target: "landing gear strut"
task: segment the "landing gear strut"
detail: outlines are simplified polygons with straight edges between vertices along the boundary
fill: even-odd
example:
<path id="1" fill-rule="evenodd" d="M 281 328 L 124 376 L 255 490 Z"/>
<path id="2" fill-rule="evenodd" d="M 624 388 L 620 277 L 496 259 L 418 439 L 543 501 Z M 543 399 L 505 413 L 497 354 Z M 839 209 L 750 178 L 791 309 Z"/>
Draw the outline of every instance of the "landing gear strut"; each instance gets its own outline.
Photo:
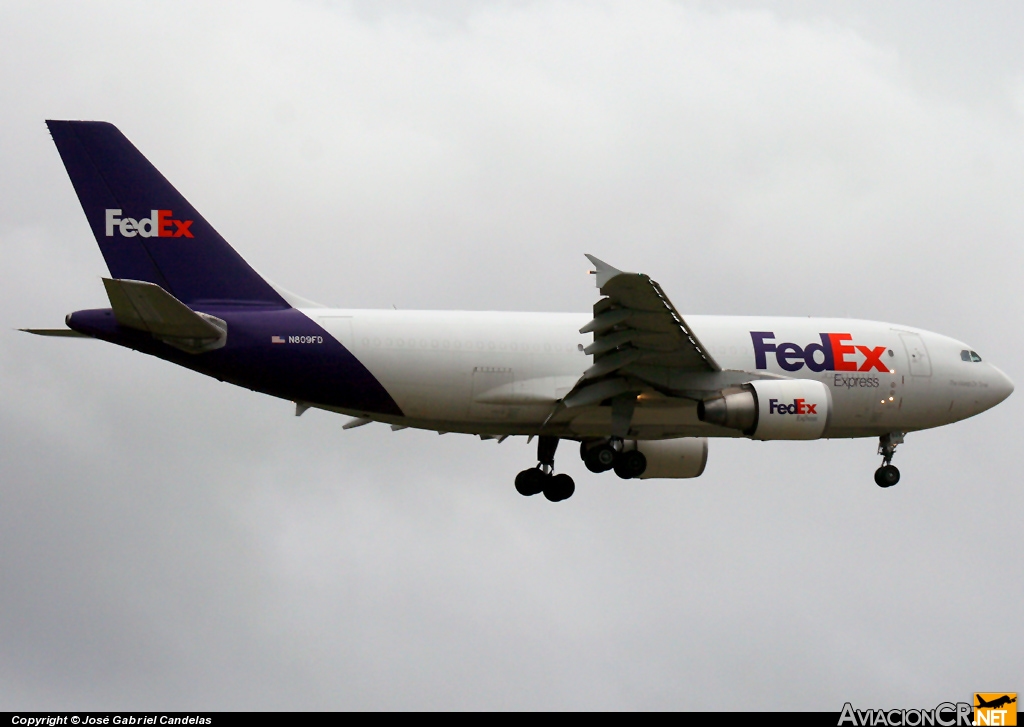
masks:
<path id="1" fill-rule="evenodd" d="M 646 457 L 636 449 L 624 450 L 624 444 L 622 439 L 614 437 L 607 441 L 589 445 L 585 442 L 581 443 L 580 455 L 589 470 L 595 473 L 599 473 L 614 469 L 615 473 L 622 479 L 630 479 L 641 476 L 647 467 Z"/>
<path id="2" fill-rule="evenodd" d="M 567 499 L 572 496 L 575 490 L 575 483 L 568 474 L 553 474 L 554 462 L 554 455 L 559 441 L 558 437 L 546 436 L 539 436 L 538 441 L 538 463 L 536 467 L 521 471 L 516 477 L 515 484 L 517 491 L 524 496 L 531 496 L 543 492 L 548 501 L 557 502 Z"/>
<path id="3" fill-rule="evenodd" d="M 893 432 L 880 436 L 879 441 L 878 454 L 883 457 L 883 465 L 876 470 L 874 477 L 876 483 L 879 487 L 888 488 L 898 483 L 900 478 L 900 472 L 891 462 L 897 446 L 904 442 L 904 434 L 900 432 Z"/>

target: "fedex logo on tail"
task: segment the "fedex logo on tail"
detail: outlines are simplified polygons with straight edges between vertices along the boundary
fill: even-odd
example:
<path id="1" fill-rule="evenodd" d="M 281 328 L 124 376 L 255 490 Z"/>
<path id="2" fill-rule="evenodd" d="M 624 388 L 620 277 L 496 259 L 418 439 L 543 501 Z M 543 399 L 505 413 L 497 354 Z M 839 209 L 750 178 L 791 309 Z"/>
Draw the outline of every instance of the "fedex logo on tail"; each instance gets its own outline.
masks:
<path id="1" fill-rule="evenodd" d="M 769 400 L 769 414 L 793 414 L 798 415 L 817 414 L 816 410 L 817 404 L 813 404 L 807 403 L 805 399 L 800 398 L 796 399 L 790 404 L 780 404 L 778 399 L 773 398 Z"/>
<path id="2" fill-rule="evenodd" d="M 811 371 L 859 371 L 863 372 L 875 370 L 889 374 L 889 369 L 881 359 L 886 350 L 886 346 L 872 347 L 852 344 L 852 335 L 848 333 L 819 333 L 820 342 L 811 343 L 803 347 L 791 342 L 776 343 L 774 332 L 749 332 L 752 338 L 756 369 L 767 369 L 767 355 L 773 352 L 780 368 L 789 372 L 799 371 L 805 366 Z M 865 358 L 858 364 L 856 358 L 859 352 Z"/>
<path id="3" fill-rule="evenodd" d="M 144 237 L 181 237 L 194 238 L 190 228 L 194 221 L 173 219 L 171 210 L 151 210 L 151 217 L 137 219 L 128 217 L 122 218 L 122 209 L 105 209 L 105 232 L 107 237 L 113 237 L 115 228 L 119 231 L 122 237 L 133 237 L 137 235 Z"/>

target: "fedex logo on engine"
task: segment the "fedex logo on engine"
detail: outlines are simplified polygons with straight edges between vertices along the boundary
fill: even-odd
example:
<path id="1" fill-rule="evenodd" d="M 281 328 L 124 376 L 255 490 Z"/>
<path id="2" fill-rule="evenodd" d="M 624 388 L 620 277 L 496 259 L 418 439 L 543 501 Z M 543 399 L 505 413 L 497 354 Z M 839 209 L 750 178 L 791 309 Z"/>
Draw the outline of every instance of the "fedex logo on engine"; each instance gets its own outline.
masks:
<path id="1" fill-rule="evenodd" d="M 190 228 L 194 221 L 173 219 L 171 210 L 151 210 L 151 217 L 137 219 L 129 217 L 122 218 L 122 209 L 105 209 L 105 235 L 112 238 L 116 227 L 122 237 L 133 237 L 137 235 L 144 237 L 179 237 L 194 238 Z"/>
<path id="2" fill-rule="evenodd" d="M 889 369 L 880 357 L 887 351 L 886 346 L 872 347 L 851 344 L 852 335 L 848 333 L 819 333 L 820 343 L 811 343 L 803 347 L 791 342 L 776 343 L 774 332 L 750 332 L 752 339 L 755 356 L 756 369 L 767 369 L 767 355 L 773 352 L 780 368 L 789 372 L 795 372 L 805 367 L 814 372 L 829 371 L 858 371 L 863 372 L 875 370 L 889 374 Z M 858 353 L 863 355 L 863 361 L 858 364 L 856 357 Z"/>
<path id="3" fill-rule="evenodd" d="M 773 398 L 769 400 L 769 414 L 777 413 L 782 415 L 789 414 L 798 415 L 817 414 L 816 410 L 817 404 L 813 404 L 807 403 L 805 399 L 800 398 L 796 399 L 790 404 L 780 404 L 778 399 Z"/>

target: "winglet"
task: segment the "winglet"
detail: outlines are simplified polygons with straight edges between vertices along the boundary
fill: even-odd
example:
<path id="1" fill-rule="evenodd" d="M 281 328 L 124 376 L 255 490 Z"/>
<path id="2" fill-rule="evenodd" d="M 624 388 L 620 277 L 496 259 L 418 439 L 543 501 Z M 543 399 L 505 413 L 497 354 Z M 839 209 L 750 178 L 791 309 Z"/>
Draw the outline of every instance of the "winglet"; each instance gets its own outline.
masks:
<path id="1" fill-rule="evenodd" d="M 596 268 L 592 273 L 596 275 L 596 282 L 597 288 L 601 288 L 610 280 L 618 275 L 623 274 L 623 271 L 617 269 L 597 258 L 589 254 L 584 254 Z"/>

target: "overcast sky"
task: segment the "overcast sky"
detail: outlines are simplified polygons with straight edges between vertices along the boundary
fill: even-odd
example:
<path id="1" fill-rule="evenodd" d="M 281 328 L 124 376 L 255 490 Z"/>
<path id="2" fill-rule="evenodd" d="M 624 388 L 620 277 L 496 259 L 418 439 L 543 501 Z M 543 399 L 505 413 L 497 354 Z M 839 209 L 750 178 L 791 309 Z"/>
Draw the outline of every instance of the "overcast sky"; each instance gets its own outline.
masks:
<path id="1" fill-rule="evenodd" d="M 571 442 L 561 448 L 557 465 L 577 479 L 577 495 L 558 505 L 515 493 L 513 475 L 535 461 L 535 446 L 372 426 L 342 432 L 344 418 L 316 410 L 295 419 L 292 404 L 220 383 L 137 353 L 92 341 L 40 339 L 12 329 L 60 325 L 68 311 L 107 306 L 100 278 L 107 273 L 43 119 L 105 119 L 118 125 L 255 268 L 280 285 L 325 304 L 349 307 L 586 312 L 597 297 L 583 252 L 655 277 L 683 313 L 834 315 L 895 321 L 964 339 L 1018 383 L 1024 382 L 1021 273 L 1024 254 L 1024 9 L 1019 3 L 761 2 L 0 2 L 0 709 L 216 709 L 275 708 L 812 709 L 926 707 L 981 691 L 1023 690 L 1021 392 L 978 418 L 910 436 L 895 457 L 904 479 L 889 491 L 874 486 L 875 440 L 780 443 L 712 440 L 707 470 L 699 480 L 627 482 L 586 472 Z"/>

